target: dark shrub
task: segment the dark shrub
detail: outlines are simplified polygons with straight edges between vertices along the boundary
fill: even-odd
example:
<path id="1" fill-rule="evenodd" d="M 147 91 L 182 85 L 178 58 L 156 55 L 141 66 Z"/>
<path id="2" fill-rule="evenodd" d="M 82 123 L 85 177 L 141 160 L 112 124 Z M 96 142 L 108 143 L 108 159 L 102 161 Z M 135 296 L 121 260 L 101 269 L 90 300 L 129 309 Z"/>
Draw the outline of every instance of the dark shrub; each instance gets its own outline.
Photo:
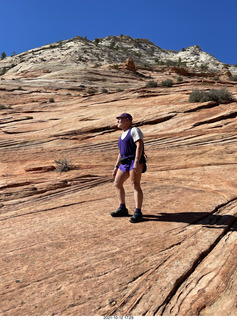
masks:
<path id="1" fill-rule="evenodd" d="M 216 89 L 212 89 L 208 92 L 207 92 L 204 90 L 199 90 L 197 89 L 192 91 L 189 97 L 189 102 L 200 102 L 211 101 L 215 101 L 218 103 L 227 103 L 233 101 L 233 97 L 231 93 L 225 88 L 222 88 L 218 90 Z"/>
<path id="2" fill-rule="evenodd" d="M 1 60 L 5 59 L 6 58 L 6 54 L 7 53 L 3 52 L 1 54 Z"/>
<path id="3" fill-rule="evenodd" d="M 152 80 L 150 81 L 146 84 L 147 89 L 148 88 L 151 88 L 158 87 L 158 83 L 156 81 Z"/>
<path id="4" fill-rule="evenodd" d="M 70 170 L 74 169 L 74 166 L 68 163 L 67 159 L 58 159 L 60 160 L 55 160 L 55 162 L 57 165 L 57 166 L 56 170 L 60 172 L 66 172 Z"/>
<path id="5" fill-rule="evenodd" d="M 196 89 L 192 91 L 189 97 L 189 102 L 203 102 L 208 101 L 208 97 L 206 92 L 203 90 Z"/>
<path id="6" fill-rule="evenodd" d="M 209 100 L 212 100 L 217 102 L 220 103 L 230 102 L 233 101 L 233 97 L 231 93 L 225 88 L 224 88 L 217 90 L 212 88 L 208 94 Z"/>
<path id="7" fill-rule="evenodd" d="M 95 38 L 94 41 L 96 46 L 99 44 L 100 40 L 99 38 Z"/>
<path id="8" fill-rule="evenodd" d="M 94 89 L 88 89 L 87 93 L 90 94 L 95 94 L 96 92 L 96 90 Z"/>
<path id="9" fill-rule="evenodd" d="M 161 83 L 161 86 L 164 87 L 169 87 L 173 86 L 173 80 L 171 79 L 165 79 L 167 80 L 163 80 Z"/>

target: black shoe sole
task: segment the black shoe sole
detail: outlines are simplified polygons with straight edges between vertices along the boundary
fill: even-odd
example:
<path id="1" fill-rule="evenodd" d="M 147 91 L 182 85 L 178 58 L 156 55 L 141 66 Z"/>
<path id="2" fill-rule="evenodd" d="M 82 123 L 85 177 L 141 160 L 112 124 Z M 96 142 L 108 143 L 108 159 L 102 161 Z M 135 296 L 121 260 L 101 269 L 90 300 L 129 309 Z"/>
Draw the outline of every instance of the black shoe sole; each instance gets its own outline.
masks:
<path id="1" fill-rule="evenodd" d="M 113 215 L 113 213 L 109 214 L 113 217 L 127 217 L 130 215 L 128 214 L 123 214 Z"/>
<path id="2" fill-rule="evenodd" d="M 144 219 L 141 217 L 136 219 L 132 219 L 132 216 L 129 220 L 129 222 L 133 223 L 137 223 L 142 221 Z"/>
<path id="3" fill-rule="evenodd" d="M 128 217 L 129 215 L 128 211 L 124 213 L 119 213 L 113 212 L 109 214 L 113 217 Z"/>

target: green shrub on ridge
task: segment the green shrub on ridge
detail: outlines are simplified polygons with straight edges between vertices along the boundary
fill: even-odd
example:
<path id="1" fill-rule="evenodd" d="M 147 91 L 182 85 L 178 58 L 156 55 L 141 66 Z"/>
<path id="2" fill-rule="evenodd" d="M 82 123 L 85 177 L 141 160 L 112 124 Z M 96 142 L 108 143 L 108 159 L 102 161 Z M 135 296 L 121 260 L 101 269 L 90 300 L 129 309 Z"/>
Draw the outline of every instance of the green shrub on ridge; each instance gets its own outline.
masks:
<path id="1" fill-rule="evenodd" d="M 212 89 L 208 92 L 204 90 L 202 90 L 196 89 L 192 91 L 189 97 L 189 102 L 198 102 L 215 101 L 218 103 L 227 103 L 233 101 L 233 97 L 231 93 L 225 88 L 222 88 L 218 90 L 216 89 Z"/>
<path id="2" fill-rule="evenodd" d="M 165 79 L 167 80 L 163 80 L 161 83 L 161 86 L 164 87 L 169 87 L 173 86 L 173 80 L 171 79 Z"/>
<path id="3" fill-rule="evenodd" d="M 156 81 L 152 80 L 150 81 L 146 84 L 147 89 L 148 88 L 151 88 L 158 87 L 158 83 Z"/>

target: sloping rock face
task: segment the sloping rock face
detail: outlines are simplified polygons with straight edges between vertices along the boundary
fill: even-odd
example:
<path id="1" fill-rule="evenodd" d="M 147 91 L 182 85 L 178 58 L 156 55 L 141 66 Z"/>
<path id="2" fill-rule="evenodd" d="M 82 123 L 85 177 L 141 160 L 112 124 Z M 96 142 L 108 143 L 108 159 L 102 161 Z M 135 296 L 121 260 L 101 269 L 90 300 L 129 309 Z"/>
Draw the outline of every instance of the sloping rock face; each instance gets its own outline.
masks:
<path id="1" fill-rule="evenodd" d="M 78 69 L 90 66 L 95 67 L 111 64 L 122 64 L 128 57 L 132 58 L 136 66 L 148 66 L 153 68 L 159 65 L 166 65 L 178 67 L 187 66 L 188 68 L 195 67 L 207 69 L 216 72 L 220 71 L 225 65 L 213 56 L 201 50 L 201 48 L 195 45 L 179 51 L 169 50 L 162 49 L 146 39 L 134 39 L 128 36 L 119 35 L 118 37 L 110 36 L 103 38 L 98 38 L 93 41 L 78 36 L 72 39 L 61 41 L 32 49 L 22 53 L 0 60 L 0 75 L 5 76 L 5 71 L 8 79 L 12 77 L 17 78 L 27 77 L 29 78 L 38 76 L 49 73 L 54 73 L 52 78 L 56 78 L 56 72 L 58 73 L 57 77 L 62 74 L 62 69 Z M 233 75 L 237 74 L 237 65 L 229 65 L 229 70 Z"/>
<path id="2" fill-rule="evenodd" d="M 126 73 L 111 67 L 75 69 L 65 66 L 54 73 L 40 73 L 32 67 L 31 76 L 17 73 L 15 79 L 5 77 L 0 83 L 0 163 L 0 218 L 1 222 L 0 261 L 1 280 L 0 287 L 0 316 L 79 316 L 112 315 L 183 316 L 187 315 L 236 316 L 237 254 L 237 179 L 236 167 L 237 149 L 237 103 L 219 104 L 214 102 L 196 103 L 187 102 L 193 88 L 206 89 L 226 87 L 237 99 L 237 87 L 234 82 L 204 81 L 194 77 L 184 77 L 182 82 L 176 82 L 177 74 L 170 74 L 170 70 L 138 70 L 138 74 Z M 143 131 L 145 138 L 145 150 L 148 157 L 148 171 L 142 176 L 142 186 L 144 194 L 143 221 L 137 224 L 130 224 L 127 218 L 112 218 L 109 213 L 118 207 L 118 201 L 113 187 L 112 172 L 118 153 L 117 142 L 121 132 L 116 129 L 116 115 L 126 112 L 132 113 L 136 125 Z M 169 77 L 175 82 L 172 87 L 146 88 L 146 83 L 151 79 L 159 82 Z M 131 216 L 134 209 L 133 190 L 129 181 L 125 183 L 127 207 Z M 64 164 L 72 170 L 60 171 Z"/>

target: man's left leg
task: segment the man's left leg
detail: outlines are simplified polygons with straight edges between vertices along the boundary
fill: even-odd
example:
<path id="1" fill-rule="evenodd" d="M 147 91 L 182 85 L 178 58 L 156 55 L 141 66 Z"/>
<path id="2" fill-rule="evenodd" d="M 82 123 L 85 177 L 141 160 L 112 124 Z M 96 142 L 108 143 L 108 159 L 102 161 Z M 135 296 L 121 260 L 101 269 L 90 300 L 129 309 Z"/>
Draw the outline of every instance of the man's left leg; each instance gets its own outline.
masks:
<path id="1" fill-rule="evenodd" d="M 134 190 L 134 197 L 136 208 L 136 209 L 133 216 L 131 217 L 129 221 L 132 222 L 138 222 L 142 220 L 142 214 L 141 210 L 143 201 L 143 193 L 141 187 L 141 178 L 143 167 L 144 164 L 140 164 L 139 166 L 140 167 L 135 170 L 134 169 L 130 172 L 130 176 L 131 180 Z"/>

